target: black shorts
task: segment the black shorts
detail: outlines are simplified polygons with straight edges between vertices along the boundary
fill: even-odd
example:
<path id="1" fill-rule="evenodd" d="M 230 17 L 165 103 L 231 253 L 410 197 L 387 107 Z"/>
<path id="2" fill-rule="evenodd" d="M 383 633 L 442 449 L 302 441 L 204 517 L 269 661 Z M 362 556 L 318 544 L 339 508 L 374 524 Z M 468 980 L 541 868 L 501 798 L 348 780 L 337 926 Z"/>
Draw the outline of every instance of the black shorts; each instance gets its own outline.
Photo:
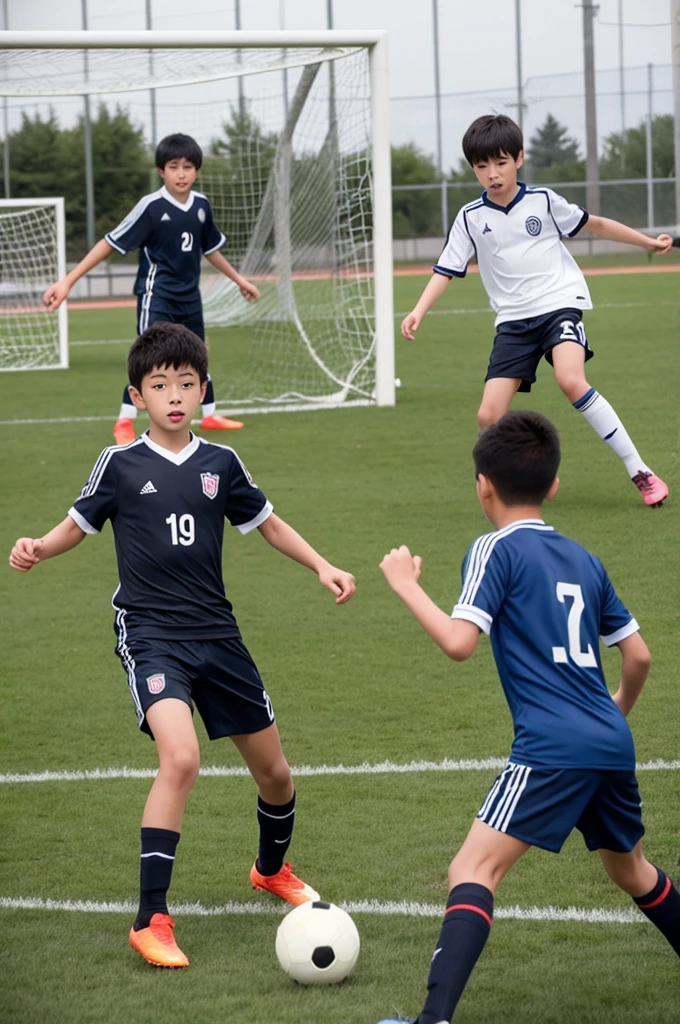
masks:
<path id="1" fill-rule="evenodd" d="M 137 328 L 139 335 L 154 323 L 161 321 L 181 324 L 195 333 L 201 340 L 205 341 L 205 333 L 202 304 L 200 299 L 186 303 L 178 302 L 146 293 L 138 296 L 137 301 Z"/>
<path id="2" fill-rule="evenodd" d="M 595 354 L 590 348 L 582 321 L 582 310 L 565 308 L 535 317 L 498 324 L 485 381 L 495 378 L 519 378 L 521 381 L 518 392 L 529 392 L 536 379 L 536 370 L 543 355 L 552 366 L 552 348 L 564 342 L 577 343 L 584 348 L 586 362 Z"/>
<path id="3" fill-rule="evenodd" d="M 261 731 L 276 721 L 272 705 L 254 661 L 240 637 L 218 639 L 178 641 L 130 639 L 119 643 L 116 649 L 127 675 L 140 729 L 154 738 L 145 717 L 149 707 L 157 701 L 170 697 L 182 700 L 192 709 L 196 706 L 210 739 Z"/>

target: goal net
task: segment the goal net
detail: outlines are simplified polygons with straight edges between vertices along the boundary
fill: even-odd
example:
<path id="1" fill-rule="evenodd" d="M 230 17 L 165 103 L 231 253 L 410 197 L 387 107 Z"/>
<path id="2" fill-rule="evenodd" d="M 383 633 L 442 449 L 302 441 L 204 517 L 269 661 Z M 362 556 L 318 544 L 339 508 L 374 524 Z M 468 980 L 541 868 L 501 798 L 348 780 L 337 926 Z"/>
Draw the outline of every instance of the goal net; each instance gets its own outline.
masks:
<path id="1" fill-rule="evenodd" d="M 56 314 L 50 314 L 42 304 L 42 295 L 47 286 L 65 274 L 64 201 L 60 198 L 27 200 L 0 200 L 0 370 L 52 369 L 68 366 L 67 324 L 65 307 Z"/>
<path id="2" fill-rule="evenodd" d="M 260 301 L 247 303 L 233 283 L 204 263 L 201 284 L 214 383 L 220 408 L 235 412 L 394 403 L 394 380 L 390 184 L 385 45 L 383 33 L 79 33 L 8 33 L 0 59 L 0 95 L 58 97 L 65 110 L 84 94 L 123 103 L 144 130 L 150 148 L 163 136 L 179 130 L 195 137 L 204 151 L 204 164 L 194 189 L 209 196 L 217 225 L 228 239 L 221 253 L 260 290 Z"/>

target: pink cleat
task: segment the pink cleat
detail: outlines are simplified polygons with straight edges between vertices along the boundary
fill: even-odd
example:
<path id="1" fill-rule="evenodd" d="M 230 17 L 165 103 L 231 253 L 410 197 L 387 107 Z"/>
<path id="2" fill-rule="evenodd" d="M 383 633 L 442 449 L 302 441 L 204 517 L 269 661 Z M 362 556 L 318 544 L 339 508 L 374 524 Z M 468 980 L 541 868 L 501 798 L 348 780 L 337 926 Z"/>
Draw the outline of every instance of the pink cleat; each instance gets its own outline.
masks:
<path id="1" fill-rule="evenodd" d="M 641 493 L 644 502 L 647 506 L 656 507 L 661 507 L 665 499 L 668 497 L 669 491 L 668 487 L 663 481 L 650 471 L 644 471 L 640 470 L 636 475 L 632 477 L 632 481 Z"/>

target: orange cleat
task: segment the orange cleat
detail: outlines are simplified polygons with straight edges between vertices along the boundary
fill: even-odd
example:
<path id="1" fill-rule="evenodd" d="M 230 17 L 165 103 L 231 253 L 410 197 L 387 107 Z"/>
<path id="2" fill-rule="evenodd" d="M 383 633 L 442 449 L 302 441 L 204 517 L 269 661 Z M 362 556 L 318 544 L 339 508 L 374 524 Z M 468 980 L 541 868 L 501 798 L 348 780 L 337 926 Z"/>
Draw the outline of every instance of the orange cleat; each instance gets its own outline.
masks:
<path id="1" fill-rule="evenodd" d="M 293 905 L 298 905 L 307 902 L 320 900 L 318 893 L 296 876 L 293 872 L 291 863 L 285 863 L 279 872 L 272 876 L 262 875 L 257 868 L 257 861 L 250 871 L 250 879 L 252 886 L 256 890 L 269 892 L 280 897 L 285 901 Z"/>
<path id="2" fill-rule="evenodd" d="M 244 426 L 243 422 L 231 419 L 215 414 L 208 416 L 204 416 L 201 421 L 201 429 L 208 430 L 228 430 L 239 429 Z"/>
<path id="3" fill-rule="evenodd" d="M 136 437 L 133 420 L 128 418 L 119 418 L 116 422 L 113 429 L 113 435 L 117 445 L 122 446 L 126 445 L 134 441 Z"/>
<path id="4" fill-rule="evenodd" d="M 632 481 L 641 493 L 644 502 L 647 506 L 654 507 L 660 507 L 668 496 L 669 492 L 668 486 L 659 478 L 651 472 L 647 472 L 640 470 L 632 479 Z"/>
<path id="5" fill-rule="evenodd" d="M 136 931 L 132 928 L 129 934 L 129 943 L 137 951 L 150 963 L 158 966 L 170 968 L 181 968 L 189 965 L 189 960 L 176 944 L 173 934 L 175 923 L 168 914 L 160 913 L 154 913 L 151 919 L 149 927 Z"/>

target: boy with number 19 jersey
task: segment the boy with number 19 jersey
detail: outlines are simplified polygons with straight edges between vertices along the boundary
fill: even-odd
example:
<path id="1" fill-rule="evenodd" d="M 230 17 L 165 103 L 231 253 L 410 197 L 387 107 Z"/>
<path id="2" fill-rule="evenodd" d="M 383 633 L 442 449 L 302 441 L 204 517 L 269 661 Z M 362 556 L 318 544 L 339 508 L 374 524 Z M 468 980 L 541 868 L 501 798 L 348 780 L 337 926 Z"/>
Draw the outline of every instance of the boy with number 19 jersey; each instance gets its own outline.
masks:
<path id="1" fill-rule="evenodd" d="M 632 735 L 626 719 L 645 682 L 651 661 L 636 621 L 620 600 L 599 560 L 575 542 L 558 533 L 539 516 L 542 503 L 556 494 L 560 452 L 557 432 L 545 417 L 529 411 L 509 413 L 482 431 L 473 451 L 480 505 L 496 530 L 477 538 L 464 558 L 462 589 L 450 617 L 435 605 L 418 583 L 423 561 L 404 546 L 387 553 L 380 566 L 389 584 L 434 641 L 456 662 L 472 656 L 481 633 L 490 635 L 495 662 L 513 720 L 514 739 L 508 763 L 493 784 L 449 870 L 449 895 L 443 924 L 431 964 L 425 1005 L 415 1024 L 449 1024 L 491 930 L 495 890 L 509 869 L 533 846 L 557 853 L 572 830 L 579 829 L 589 850 L 598 852 L 606 872 L 634 901 L 680 956 L 680 895 L 664 872 L 647 861 L 642 851 L 643 828 Z M 621 649 L 621 681 L 617 692 L 609 695 L 599 654 L 599 643 Z"/>
<path id="2" fill-rule="evenodd" d="M 67 551 L 111 521 L 115 542 L 120 582 L 113 599 L 118 655 L 125 670 L 139 727 L 156 741 L 160 768 L 149 793 L 142 818 L 139 910 L 129 935 L 130 944 L 149 962 L 166 967 L 185 967 L 190 963 L 175 941 L 167 899 L 186 800 L 199 772 L 199 748 L 191 714 L 196 706 L 211 740 L 229 736 L 237 747 L 258 787 L 257 814 L 260 836 L 258 855 L 249 875 L 252 885 L 296 905 L 320 897 L 283 862 L 294 828 L 296 801 L 292 777 L 282 750 L 271 702 L 256 666 L 242 639 L 222 579 L 222 549 L 225 518 L 244 535 L 257 529 L 272 547 L 316 572 L 321 583 L 335 594 L 337 604 L 344 604 L 355 593 L 354 577 L 330 564 L 280 518 L 232 449 L 201 441 L 190 432 L 191 419 L 206 390 L 207 350 L 198 337 L 184 326 L 160 321 L 146 330 L 131 347 L 128 362 L 131 396 L 140 408 L 148 409 L 150 430 L 126 446 L 104 449 L 66 519 L 42 538 L 19 538 L 10 555 L 10 566 L 24 573 L 43 560 Z"/>

